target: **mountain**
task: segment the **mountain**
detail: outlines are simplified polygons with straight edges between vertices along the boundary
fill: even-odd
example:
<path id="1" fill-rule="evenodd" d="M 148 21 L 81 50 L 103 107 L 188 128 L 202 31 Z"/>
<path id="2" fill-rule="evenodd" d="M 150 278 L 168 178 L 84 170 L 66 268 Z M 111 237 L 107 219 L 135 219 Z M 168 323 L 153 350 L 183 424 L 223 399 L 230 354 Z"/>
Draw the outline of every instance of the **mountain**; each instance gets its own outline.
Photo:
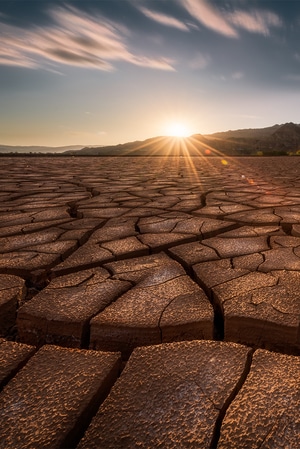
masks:
<path id="1" fill-rule="evenodd" d="M 0 145 L 0 153 L 59 153 L 70 150 L 70 151 L 79 150 L 83 148 L 83 145 L 73 145 L 57 147 L 37 146 L 16 146 Z"/>
<path id="2" fill-rule="evenodd" d="M 285 142 L 285 144 L 292 145 L 296 144 L 299 142 L 300 136 L 300 125 L 296 125 L 292 123 L 287 123 L 283 125 L 277 130 L 272 134 L 273 138 L 276 139 L 281 142 Z"/>
<path id="3" fill-rule="evenodd" d="M 167 155 L 182 156 L 197 156 L 201 155 L 210 156 L 220 155 L 224 154 L 229 155 L 255 155 L 259 154 L 272 155 L 295 153 L 300 150 L 300 125 L 292 123 L 287 123 L 282 125 L 277 124 L 270 127 L 258 129 L 245 129 L 222 132 L 207 135 L 197 134 L 181 139 L 162 136 L 141 141 L 136 141 L 112 146 L 94 147 L 86 147 L 78 151 L 67 151 L 62 154 L 68 155 L 113 156 L 121 156 L 125 155 L 132 156 L 163 156 Z"/>
<path id="4" fill-rule="evenodd" d="M 280 125 L 278 124 L 270 127 L 255 129 L 246 129 L 232 130 L 205 135 L 201 134 L 195 134 L 189 137 L 180 139 L 172 137 L 161 136 L 147 139 L 143 141 L 135 141 L 117 145 L 84 147 L 77 145 L 62 147 L 42 147 L 36 146 L 28 147 L 0 146 L 0 155 L 9 153 L 14 155 L 23 154 L 41 155 L 50 154 L 62 156 L 162 156 L 170 155 L 177 156 L 197 156 L 202 155 L 206 156 L 227 155 L 235 156 L 238 155 L 273 155 L 300 154 L 300 125 L 291 122 Z"/>
<path id="5" fill-rule="evenodd" d="M 253 128 L 245 129 L 231 130 L 223 132 L 219 132 L 208 135 L 211 137 L 224 139 L 231 138 L 256 138 L 256 139 L 260 138 L 264 138 L 268 137 L 285 125 L 279 125 L 277 124 L 270 127 L 262 128 Z"/>
<path id="6" fill-rule="evenodd" d="M 94 147 L 95 148 L 86 147 L 78 151 L 67 151 L 63 154 L 70 155 L 82 155 L 105 156 L 119 156 L 123 155 L 132 156 L 143 156 L 147 155 L 156 156 L 162 156 L 170 154 L 170 153 L 178 155 L 184 154 L 184 145 L 188 143 L 189 138 L 181 139 L 177 139 L 172 137 L 158 136 L 160 137 L 150 138 L 143 141 L 136 141 L 112 146 Z M 197 152 L 195 148 L 195 156 Z"/>

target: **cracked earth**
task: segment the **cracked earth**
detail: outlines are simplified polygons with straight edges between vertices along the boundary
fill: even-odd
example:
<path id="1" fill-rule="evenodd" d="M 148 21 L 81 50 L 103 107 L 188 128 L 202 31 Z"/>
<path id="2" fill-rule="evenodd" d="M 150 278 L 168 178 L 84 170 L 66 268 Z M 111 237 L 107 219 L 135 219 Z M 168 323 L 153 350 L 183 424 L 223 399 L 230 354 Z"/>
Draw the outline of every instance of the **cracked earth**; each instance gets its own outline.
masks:
<path id="1" fill-rule="evenodd" d="M 116 448 L 298 448 L 300 443 L 300 159 L 291 157 L 222 159 L 141 157 L 69 158 L 2 158 L 0 165 L 0 448 L 76 448 L 81 449 Z"/>

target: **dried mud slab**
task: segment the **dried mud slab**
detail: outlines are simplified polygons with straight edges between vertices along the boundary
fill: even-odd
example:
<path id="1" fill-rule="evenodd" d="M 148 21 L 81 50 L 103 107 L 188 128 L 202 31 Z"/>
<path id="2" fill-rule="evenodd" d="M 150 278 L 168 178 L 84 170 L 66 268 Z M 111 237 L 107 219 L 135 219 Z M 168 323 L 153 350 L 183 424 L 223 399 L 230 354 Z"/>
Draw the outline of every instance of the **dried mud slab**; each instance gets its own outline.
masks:
<path id="1" fill-rule="evenodd" d="M 0 275 L 0 336 L 5 336 L 12 326 L 14 326 L 16 321 L 17 311 L 19 303 L 24 299 L 26 293 L 26 289 L 25 282 L 22 278 L 16 276 L 10 275 Z"/>
<path id="2" fill-rule="evenodd" d="M 173 232 L 171 233 L 167 233 L 141 234 L 140 239 L 143 244 L 148 246 L 153 251 L 160 251 L 166 249 L 170 246 L 174 246 L 182 243 L 186 243 L 195 240 L 195 236 L 191 234 L 182 234 Z"/>
<path id="3" fill-rule="evenodd" d="M 247 449 L 253 449 L 296 448 L 300 446 L 300 389 L 299 385 L 300 369 L 300 359 L 296 357 L 273 353 L 258 349 L 254 354 L 250 372 L 243 386 L 229 407 L 222 424 L 218 449 L 230 449 L 234 448 Z"/>
<path id="4" fill-rule="evenodd" d="M 250 264 L 257 264 L 261 258 L 253 255 L 245 257 L 239 267 L 234 268 L 230 259 L 226 259 L 196 264 L 193 268 L 196 278 L 206 291 L 210 292 L 216 313 L 220 315 L 224 325 L 224 339 L 250 345 L 254 347 L 261 347 L 289 353 L 298 353 L 300 346 L 299 334 L 300 318 L 299 285 L 299 272 L 276 271 L 269 273 L 263 273 L 248 270 Z"/>
<path id="5" fill-rule="evenodd" d="M 3 387 L 18 371 L 34 353 L 36 351 L 35 347 L 23 344 L 10 341 L 0 338 L 0 391 Z"/>
<path id="6" fill-rule="evenodd" d="M 95 268 L 90 270 L 86 270 L 57 278 L 51 281 L 49 285 L 19 309 L 17 321 L 20 342 L 37 345 L 48 343 L 59 344 L 63 346 L 76 347 L 89 346 L 89 320 L 132 286 L 129 282 L 109 279 L 109 274 L 104 268 Z"/>
<path id="7" fill-rule="evenodd" d="M 226 258 L 249 254 L 257 253 L 265 251 L 269 249 L 267 238 L 267 234 L 266 236 L 248 237 L 238 238 L 234 238 L 226 237 L 228 238 L 217 237 L 203 240 L 201 244 L 208 246 L 216 251 L 220 258 Z"/>
<path id="8" fill-rule="evenodd" d="M 91 320 L 90 348 L 113 351 L 121 351 L 124 358 L 128 358 L 132 350 L 137 346 L 151 345 L 165 342 L 200 339 L 213 339 L 213 311 L 208 299 L 202 289 L 187 276 L 180 265 L 163 254 L 159 254 L 120 262 L 110 263 L 105 266 L 113 273 L 113 279 L 120 279 L 136 283 L 134 287 L 120 297 Z"/>
<path id="9" fill-rule="evenodd" d="M 118 374 L 120 363 L 118 354 L 103 353 L 99 352 L 60 348 L 55 346 L 44 346 L 29 360 L 23 369 L 9 382 L 0 395 L 0 432 L 1 436 L 0 447 L 4 449 L 29 448 L 57 449 L 76 446 L 83 430 L 109 391 Z"/>
<path id="10" fill-rule="evenodd" d="M 298 287 L 299 248 L 300 242 L 299 237 L 284 235 L 275 229 L 269 228 L 273 235 L 256 235 L 263 233 L 263 228 L 255 228 L 243 227 L 243 228 L 225 233 L 218 237 L 202 241 L 201 245 L 210 247 L 219 255 L 220 260 L 212 260 L 192 265 L 192 271 L 198 283 L 204 288 L 214 305 L 215 313 L 224 324 L 224 338 L 229 341 L 234 341 L 258 347 L 273 349 L 289 353 L 298 353 L 300 346 L 299 336 L 300 314 L 300 307 Z M 190 262 L 189 251 L 183 246 L 171 250 L 179 257 L 184 258 L 185 262 Z"/>
<path id="11" fill-rule="evenodd" d="M 167 344 L 135 349 L 124 370 L 105 401 L 100 408 L 77 449 L 111 449 L 140 447 L 151 448 L 159 447 L 170 448 L 180 447 L 199 448 L 208 448 L 214 438 L 216 422 L 222 410 L 230 399 L 234 395 L 242 380 L 247 366 L 248 348 L 231 343 L 195 341 Z"/>
<path id="12" fill-rule="evenodd" d="M 27 279 L 34 279 L 35 277 L 34 273 L 37 272 L 43 273 L 44 278 L 53 266 L 59 263 L 65 258 L 66 258 L 76 249 L 78 245 L 77 241 L 72 240 L 68 241 L 60 241 L 43 244 L 25 248 L 18 251 L 4 253 L 0 255 L 0 272 L 21 276 Z"/>

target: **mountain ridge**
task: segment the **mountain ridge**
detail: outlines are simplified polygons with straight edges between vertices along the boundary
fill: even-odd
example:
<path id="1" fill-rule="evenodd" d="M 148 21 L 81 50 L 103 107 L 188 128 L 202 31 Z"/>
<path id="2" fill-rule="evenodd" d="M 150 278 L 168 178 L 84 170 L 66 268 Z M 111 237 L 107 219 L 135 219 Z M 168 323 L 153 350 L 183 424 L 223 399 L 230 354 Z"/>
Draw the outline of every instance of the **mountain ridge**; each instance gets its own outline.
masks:
<path id="1" fill-rule="evenodd" d="M 82 149 L 85 145 L 72 145 L 60 146 L 56 147 L 32 145 L 33 146 L 22 146 L 0 145 L 0 153 L 8 153 L 13 152 L 24 153 L 28 153 L 32 152 L 37 153 L 45 153 L 52 152 L 57 153 L 55 152 L 71 151 L 75 150 L 74 151 Z"/>
<path id="2" fill-rule="evenodd" d="M 140 155 L 163 156 L 170 154 L 175 155 L 184 156 L 188 155 L 193 156 L 206 155 L 204 156 L 229 155 L 259 155 L 284 154 L 297 153 L 300 149 L 300 125 L 291 122 L 280 125 L 278 124 L 265 128 L 232 130 L 210 134 L 194 134 L 189 137 L 180 139 L 172 137 L 161 136 L 140 141 L 131 142 L 123 144 L 91 148 L 87 146 L 76 153 L 68 151 L 64 154 L 73 155 L 95 155 L 99 156 L 120 155 L 132 155 L 136 156 Z"/>
<path id="3" fill-rule="evenodd" d="M 71 145 L 58 147 L 36 146 L 14 146 L 0 145 L 0 155 L 11 154 L 27 154 L 71 156 L 122 156 L 126 155 L 143 156 L 163 156 L 167 155 L 182 156 L 197 156 L 201 155 L 210 156 L 214 156 L 223 154 L 228 155 L 263 155 L 296 154 L 300 153 L 300 124 L 296 124 L 292 122 L 279 125 L 279 124 L 263 128 L 250 128 L 226 131 L 209 134 L 194 134 L 185 138 L 178 138 L 166 136 L 153 137 L 148 139 L 107 146 L 91 146 Z"/>
<path id="4" fill-rule="evenodd" d="M 286 124 L 278 125 L 280 124 L 276 124 L 274 125 L 269 127 L 261 128 L 249 128 L 233 130 L 230 130 L 222 132 L 218 132 L 206 135 L 207 136 L 214 137 L 218 138 L 219 136 L 221 138 L 230 135 L 230 137 L 243 138 L 252 138 L 252 137 L 256 138 L 260 136 L 261 137 L 266 137 L 277 131 L 280 127 L 284 126 Z"/>

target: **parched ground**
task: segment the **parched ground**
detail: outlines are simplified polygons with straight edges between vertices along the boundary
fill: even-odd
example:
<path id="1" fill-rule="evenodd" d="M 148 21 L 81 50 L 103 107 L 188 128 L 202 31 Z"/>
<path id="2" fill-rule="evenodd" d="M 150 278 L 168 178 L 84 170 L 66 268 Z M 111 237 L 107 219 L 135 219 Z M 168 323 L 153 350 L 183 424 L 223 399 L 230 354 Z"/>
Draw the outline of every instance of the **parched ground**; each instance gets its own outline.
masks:
<path id="1" fill-rule="evenodd" d="M 76 448 L 83 449 L 154 448 L 267 449 L 300 448 L 300 157 L 261 158 L 107 157 L 101 158 L 1 157 L 0 165 L 0 449 Z"/>

